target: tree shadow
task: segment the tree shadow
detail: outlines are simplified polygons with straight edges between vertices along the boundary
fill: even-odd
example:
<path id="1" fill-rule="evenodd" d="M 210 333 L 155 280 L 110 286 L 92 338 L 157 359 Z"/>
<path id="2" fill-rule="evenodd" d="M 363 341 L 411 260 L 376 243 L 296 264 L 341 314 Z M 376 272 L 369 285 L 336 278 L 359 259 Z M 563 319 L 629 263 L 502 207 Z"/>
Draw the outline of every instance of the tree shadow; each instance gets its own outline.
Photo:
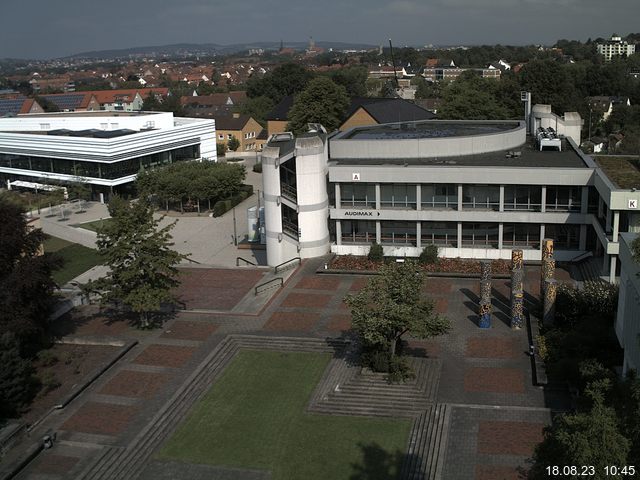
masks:
<path id="1" fill-rule="evenodd" d="M 339 337 L 325 337 L 326 344 L 333 349 L 333 358 L 342 359 L 351 367 L 356 366 L 360 366 L 360 354 L 361 346 L 360 341 L 356 333 L 350 330 L 351 331 L 343 331 Z"/>
<path id="2" fill-rule="evenodd" d="M 413 454 L 409 455 L 402 451 L 397 450 L 391 453 L 374 442 L 369 444 L 359 443 L 358 446 L 362 452 L 362 463 L 351 463 L 353 473 L 348 480 L 391 480 L 403 478 L 423 478 L 419 475 L 414 477 L 412 474 L 412 468 L 420 465 L 420 457 Z"/>

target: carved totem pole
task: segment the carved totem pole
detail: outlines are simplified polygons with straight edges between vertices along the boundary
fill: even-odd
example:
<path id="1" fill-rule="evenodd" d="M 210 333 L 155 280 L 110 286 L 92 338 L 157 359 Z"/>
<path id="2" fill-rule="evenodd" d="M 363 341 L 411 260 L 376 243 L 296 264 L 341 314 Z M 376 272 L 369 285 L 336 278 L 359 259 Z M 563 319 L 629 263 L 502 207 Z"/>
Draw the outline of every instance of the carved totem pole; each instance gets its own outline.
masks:
<path id="1" fill-rule="evenodd" d="M 524 295 L 524 278 L 523 255 L 523 250 L 512 250 L 512 257 L 511 284 L 511 327 L 515 329 L 521 328 L 524 324 L 524 309 L 523 305 Z"/>
<path id="2" fill-rule="evenodd" d="M 491 313 L 492 309 L 491 300 L 491 292 L 492 288 L 491 281 L 491 260 L 485 260 L 481 262 L 480 298 L 479 313 L 480 317 L 479 322 L 479 328 L 491 328 Z"/>

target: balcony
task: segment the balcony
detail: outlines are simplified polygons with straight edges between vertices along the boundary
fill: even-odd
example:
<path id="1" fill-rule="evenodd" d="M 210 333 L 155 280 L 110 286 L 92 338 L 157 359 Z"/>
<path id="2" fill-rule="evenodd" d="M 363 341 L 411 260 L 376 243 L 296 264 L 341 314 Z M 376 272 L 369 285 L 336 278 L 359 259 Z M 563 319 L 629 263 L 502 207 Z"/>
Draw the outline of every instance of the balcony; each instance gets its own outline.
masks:
<path id="1" fill-rule="evenodd" d="M 281 192 L 282 196 L 293 202 L 297 204 L 297 189 L 294 187 L 290 185 L 283 183 L 281 185 Z"/>

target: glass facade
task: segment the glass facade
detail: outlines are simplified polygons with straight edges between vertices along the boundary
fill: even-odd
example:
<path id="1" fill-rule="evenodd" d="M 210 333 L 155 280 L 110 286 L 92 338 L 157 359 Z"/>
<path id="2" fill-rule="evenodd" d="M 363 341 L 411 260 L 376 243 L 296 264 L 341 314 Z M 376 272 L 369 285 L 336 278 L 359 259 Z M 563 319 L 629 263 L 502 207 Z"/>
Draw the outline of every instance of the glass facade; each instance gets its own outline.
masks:
<path id="1" fill-rule="evenodd" d="M 200 157 L 200 145 L 195 145 L 111 163 L 61 159 L 45 157 L 27 156 L 0 153 L 0 167 L 4 167 L 48 173 L 71 175 L 90 178 L 115 179 L 137 174 L 141 168 L 151 168 L 176 162 L 196 159 Z"/>
<path id="2" fill-rule="evenodd" d="M 546 211 L 550 211 L 579 212 L 581 208 L 581 194 L 582 187 L 548 186 L 546 193 Z"/>
<path id="3" fill-rule="evenodd" d="M 296 239 L 297 240 L 299 236 L 298 217 L 297 211 L 283 204 L 281 209 L 282 217 L 282 228 L 284 233 Z"/>
<path id="4" fill-rule="evenodd" d="M 343 244 L 369 244 L 376 241 L 376 222 L 372 221 L 358 220 L 342 220 L 341 223 L 342 235 L 341 239 Z"/>
<path id="5" fill-rule="evenodd" d="M 421 209 L 458 209 L 458 190 L 456 185 L 450 184 L 421 184 Z"/>
<path id="6" fill-rule="evenodd" d="M 376 202 L 375 185 L 373 184 L 346 183 L 341 185 L 340 199 L 342 207 L 360 207 L 375 208 Z"/>
<path id="7" fill-rule="evenodd" d="M 380 189 L 381 195 L 380 204 L 382 208 L 391 208 L 416 209 L 416 193 L 417 189 L 415 184 L 382 184 Z"/>
<path id="8" fill-rule="evenodd" d="M 421 242 L 422 246 L 431 244 L 446 247 L 457 247 L 457 222 L 421 222 Z"/>
<path id="9" fill-rule="evenodd" d="M 511 185 L 506 185 L 504 188 L 504 211 L 541 211 L 542 203 L 542 190 L 541 186 Z"/>
<path id="10" fill-rule="evenodd" d="M 503 248 L 515 247 L 536 249 L 540 248 L 540 232 L 541 226 L 538 224 L 528 224 L 517 223 L 513 224 L 503 224 Z"/>
<path id="11" fill-rule="evenodd" d="M 571 225 L 567 224 L 563 225 L 559 225 L 547 224 L 545 227 L 545 237 L 554 239 L 554 248 L 558 249 L 573 250 L 578 250 L 579 246 L 580 225 Z"/>
<path id="12" fill-rule="evenodd" d="M 381 244 L 393 245 L 416 246 L 416 222 L 396 221 L 381 221 Z"/>
<path id="13" fill-rule="evenodd" d="M 499 210 L 500 202 L 500 187 L 496 185 L 463 185 L 463 209 Z"/>
<path id="14" fill-rule="evenodd" d="M 498 248 L 499 230 L 497 223 L 462 223 L 462 247 L 496 248 Z"/>

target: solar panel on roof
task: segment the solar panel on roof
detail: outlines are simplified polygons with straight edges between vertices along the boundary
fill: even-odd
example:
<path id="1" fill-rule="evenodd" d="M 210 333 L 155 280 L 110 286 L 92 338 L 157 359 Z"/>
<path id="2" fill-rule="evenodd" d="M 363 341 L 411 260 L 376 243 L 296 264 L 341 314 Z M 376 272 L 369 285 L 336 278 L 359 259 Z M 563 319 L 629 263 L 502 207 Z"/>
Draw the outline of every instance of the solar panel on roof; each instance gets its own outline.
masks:
<path id="1" fill-rule="evenodd" d="M 64 110 L 69 110 L 74 109 L 79 107 L 84 97 L 84 94 L 68 94 L 64 95 L 46 95 L 42 96 L 42 97 L 58 106 L 59 109 Z"/>
<path id="2" fill-rule="evenodd" d="M 0 100 L 0 115 L 17 114 L 19 113 L 21 109 L 25 99 L 7 99 L 5 100 Z"/>

